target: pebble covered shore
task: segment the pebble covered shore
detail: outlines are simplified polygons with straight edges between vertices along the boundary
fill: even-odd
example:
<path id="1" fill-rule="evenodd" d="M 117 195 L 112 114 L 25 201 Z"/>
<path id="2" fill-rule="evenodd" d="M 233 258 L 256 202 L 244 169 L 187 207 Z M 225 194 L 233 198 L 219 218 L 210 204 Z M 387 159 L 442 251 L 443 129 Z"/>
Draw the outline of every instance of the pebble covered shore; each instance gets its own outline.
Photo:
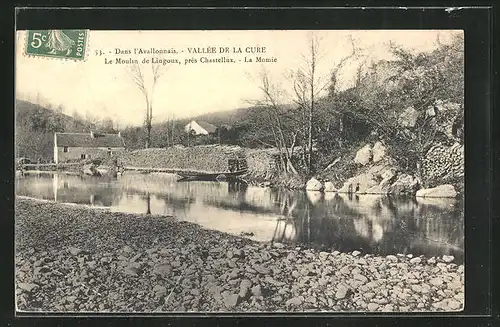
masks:
<path id="1" fill-rule="evenodd" d="M 16 300 L 18 311 L 89 312 L 168 312 L 177 311 L 200 312 L 331 311 L 370 312 L 461 311 L 464 305 L 464 266 L 453 263 L 454 258 L 450 256 L 428 258 L 397 254 L 381 257 L 355 251 L 350 253 L 327 252 L 281 244 L 260 244 L 244 238 L 202 228 L 192 223 L 180 222 L 170 217 L 117 213 L 89 208 L 18 198 L 16 202 L 15 235 Z"/>

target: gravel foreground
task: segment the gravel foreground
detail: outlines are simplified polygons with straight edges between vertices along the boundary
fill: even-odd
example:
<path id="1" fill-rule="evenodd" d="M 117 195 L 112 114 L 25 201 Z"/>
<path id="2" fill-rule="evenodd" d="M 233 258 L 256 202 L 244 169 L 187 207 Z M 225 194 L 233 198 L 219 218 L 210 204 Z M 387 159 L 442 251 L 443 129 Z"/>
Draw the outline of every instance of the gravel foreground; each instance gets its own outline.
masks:
<path id="1" fill-rule="evenodd" d="M 342 311 L 363 312 L 462 311 L 464 304 L 464 266 L 453 264 L 453 257 L 430 258 L 395 255 L 384 257 L 365 255 L 356 251 L 351 253 L 325 252 L 277 244 L 260 244 L 244 238 L 205 229 L 191 223 L 177 221 L 171 217 L 116 213 L 89 208 L 18 198 L 16 202 L 15 232 L 16 300 L 18 311 L 68 312 L 213 312 Z"/>

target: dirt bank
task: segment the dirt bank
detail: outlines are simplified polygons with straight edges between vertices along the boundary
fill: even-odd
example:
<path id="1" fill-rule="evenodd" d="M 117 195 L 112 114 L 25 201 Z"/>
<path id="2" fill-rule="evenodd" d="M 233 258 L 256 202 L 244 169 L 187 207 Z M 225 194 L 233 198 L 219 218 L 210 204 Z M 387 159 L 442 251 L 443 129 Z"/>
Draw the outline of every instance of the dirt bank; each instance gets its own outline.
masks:
<path id="1" fill-rule="evenodd" d="M 173 217 L 166 217 L 116 213 L 88 208 L 24 199 L 16 199 L 16 299 L 19 310 L 36 311 L 146 312 L 161 311 L 395 311 L 460 311 L 464 302 L 464 266 L 453 264 L 451 257 L 437 258 L 409 257 L 398 255 L 379 257 L 358 253 L 321 252 L 276 244 L 272 245 L 255 243 L 247 239 L 204 229 L 194 224 L 176 221 Z"/>

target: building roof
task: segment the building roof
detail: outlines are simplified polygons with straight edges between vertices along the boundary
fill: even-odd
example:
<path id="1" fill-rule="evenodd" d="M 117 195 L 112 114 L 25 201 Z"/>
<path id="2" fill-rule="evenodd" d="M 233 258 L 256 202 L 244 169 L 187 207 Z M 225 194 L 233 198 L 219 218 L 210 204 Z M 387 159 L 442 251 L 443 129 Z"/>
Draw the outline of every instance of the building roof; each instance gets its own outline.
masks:
<path id="1" fill-rule="evenodd" d="M 57 142 L 57 146 L 70 147 L 109 147 L 114 148 L 121 147 L 125 147 L 124 142 L 120 134 L 103 134 L 97 133 L 93 134 L 89 133 L 55 133 Z"/>
<path id="2" fill-rule="evenodd" d="M 204 121 L 195 121 L 198 125 L 204 129 L 209 133 L 215 133 L 217 131 L 217 127 L 211 124 Z"/>

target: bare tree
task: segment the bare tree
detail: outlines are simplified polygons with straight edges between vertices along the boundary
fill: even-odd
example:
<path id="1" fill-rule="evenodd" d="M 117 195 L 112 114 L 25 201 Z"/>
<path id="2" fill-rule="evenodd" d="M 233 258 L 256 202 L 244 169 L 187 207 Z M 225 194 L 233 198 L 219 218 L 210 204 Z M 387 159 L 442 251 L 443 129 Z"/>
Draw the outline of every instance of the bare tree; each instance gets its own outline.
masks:
<path id="1" fill-rule="evenodd" d="M 314 126 L 316 104 L 322 92 L 329 88 L 331 94 L 337 92 L 338 76 L 340 72 L 350 60 L 357 56 L 357 51 L 353 39 L 350 35 L 349 40 L 352 48 L 350 54 L 344 57 L 335 65 L 327 75 L 322 75 L 318 74 L 318 64 L 324 55 L 321 51 L 320 47 L 321 39 L 315 34 L 311 34 L 308 41 L 308 47 L 307 54 L 302 56 L 304 65 L 293 71 L 289 74 L 293 84 L 294 98 L 294 102 L 303 111 L 303 122 L 307 137 L 306 143 L 302 145 L 306 156 L 306 163 L 307 173 L 310 173 L 312 169 L 313 135 L 313 124 Z M 340 127 L 342 128 L 342 122 Z"/>
<path id="2" fill-rule="evenodd" d="M 293 150 L 296 144 L 299 131 L 298 130 L 292 133 L 292 135 L 287 135 L 283 120 L 285 116 L 283 108 L 283 104 L 280 100 L 280 96 L 283 92 L 278 85 L 272 83 L 268 71 L 264 69 L 262 69 L 258 77 L 258 87 L 262 92 L 264 96 L 263 100 L 251 101 L 252 104 L 262 107 L 266 114 L 267 122 L 272 133 L 275 145 L 277 147 L 279 154 L 281 166 L 284 172 L 289 173 L 298 174 L 298 173 L 292 162 Z"/>
<path id="3" fill-rule="evenodd" d="M 146 142 L 145 147 L 148 148 L 150 147 L 151 139 L 151 134 L 153 114 L 153 100 L 154 90 L 160 78 L 164 72 L 159 64 L 151 64 L 152 78 L 151 84 L 148 88 L 144 74 L 144 72 L 140 65 L 135 63 L 131 65 L 129 72 L 132 79 L 134 83 L 139 89 L 142 93 L 146 104 L 145 113 L 144 125 L 146 130 Z"/>
<path id="4" fill-rule="evenodd" d="M 302 56 L 303 66 L 288 72 L 287 76 L 292 85 L 292 94 L 286 94 L 277 84 L 272 82 L 268 72 L 263 69 L 258 80 L 259 88 L 264 95 L 264 99 L 256 103 L 266 109 L 269 126 L 280 154 L 280 159 L 283 166 L 287 170 L 298 173 L 292 162 L 293 152 L 296 145 L 302 145 L 302 159 L 308 175 L 312 172 L 312 158 L 314 134 L 314 128 L 316 117 L 315 113 L 321 94 L 327 90 L 332 94 L 337 92 L 338 77 L 342 69 L 353 59 L 358 57 L 359 52 L 352 37 L 348 39 L 351 46 L 351 52 L 330 68 L 332 69 L 326 74 L 319 73 L 318 64 L 325 54 L 321 52 L 320 46 L 321 40 L 316 34 L 311 34 L 308 40 L 307 52 Z M 279 100 L 281 95 L 286 95 L 289 102 L 294 103 L 294 108 L 283 109 L 283 104 Z M 284 123 L 285 119 L 288 123 L 293 122 L 293 130 Z"/>

